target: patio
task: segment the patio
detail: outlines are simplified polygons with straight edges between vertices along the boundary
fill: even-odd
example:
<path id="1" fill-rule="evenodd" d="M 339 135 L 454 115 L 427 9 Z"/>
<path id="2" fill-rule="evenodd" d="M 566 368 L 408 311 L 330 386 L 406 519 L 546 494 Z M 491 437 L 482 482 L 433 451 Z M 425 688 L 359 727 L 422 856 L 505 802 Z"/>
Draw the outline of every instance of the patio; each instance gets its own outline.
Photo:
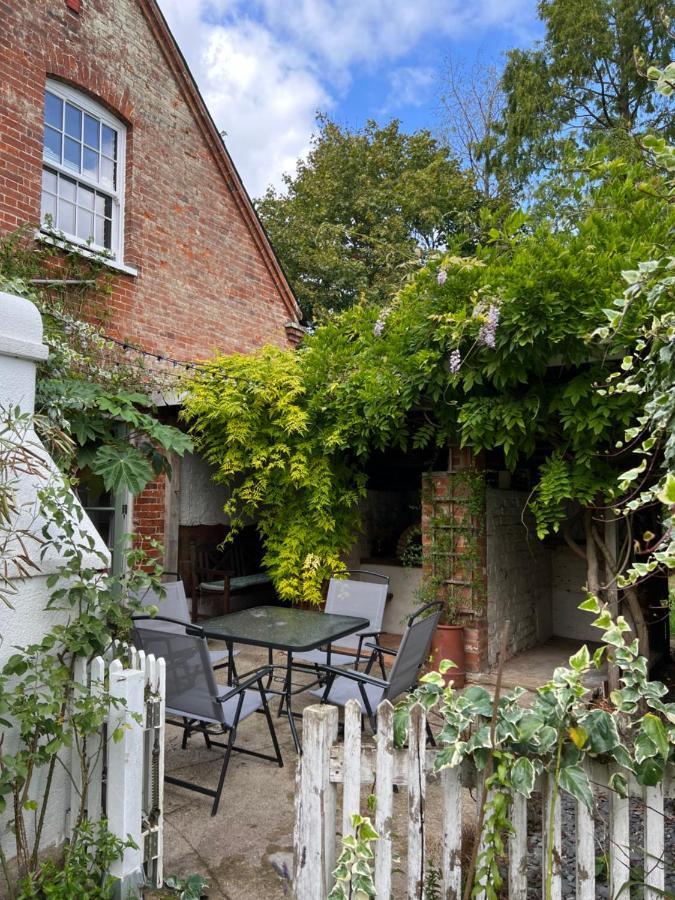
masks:
<path id="1" fill-rule="evenodd" d="M 287 720 L 283 717 L 274 720 L 284 760 L 284 768 L 239 754 L 232 755 L 218 815 L 210 817 L 210 799 L 169 784 L 165 785 L 165 875 L 199 873 L 209 880 L 211 900 L 250 900 L 255 897 L 276 900 L 291 896 L 290 878 L 292 873 L 296 756 Z M 207 751 L 199 734 L 192 737 L 187 751 L 181 753 L 179 730 L 167 726 L 166 772 L 213 787 L 219 775 L 221 758 L 218 751 Z M 253 716 L 241 724 L 237 743 L 267 753 L 270 742 L 263 716 Z M 430 858 L 438 857 L 432 843 L 440 833 L 440 792 L 432 781 L 428 791 L 427 820 L 432 841 Z M 240 672 L 267 663 L 267 651 L 254 647 L 242 647 L 236 660 Z M 394 797 L 396 832 L 404 836 L 407 825 L 407 796 L 403 791 Z M 296 696 L 295 709 L 300 711 L 315 699 L 308 693 Z M 465 807 L 470 817 L 475 809 L 475 802 L 466 790 Z M 217 672 L 218 681 L 226 681 L 226 672 Z"/>

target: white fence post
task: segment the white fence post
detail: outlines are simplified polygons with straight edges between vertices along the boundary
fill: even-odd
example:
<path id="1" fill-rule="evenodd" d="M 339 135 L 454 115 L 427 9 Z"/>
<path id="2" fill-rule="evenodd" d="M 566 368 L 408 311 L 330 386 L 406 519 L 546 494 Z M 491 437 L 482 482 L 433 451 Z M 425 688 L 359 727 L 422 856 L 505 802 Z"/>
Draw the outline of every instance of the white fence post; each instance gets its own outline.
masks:
<path id="1" fill-rule="evenodd" d="M 628 895 L 628 889 L 624 887 L 630 880 L 630 851 L 629 800 L 619 795 L 616 791 L 609 790 L 609 873 L 610 895 L 611 900 Z M 609 769 L 609 775 L 617 771 L 623 771 L 613 764 Z"/>
<path id="2" fill-rule="evenodd" d="M 644 879 L 646 886 L 644 896 L 646 900 L 656 900 L 664 894 L 665 882 L 664 786 L 662 782 L 655 786 L 644 788 Z"/>
<path id="3" fill-rule="evenodd" d="M 362 716 L 361 707 L 357 700 L 353 699 L 346 704 L 344 718 L 344 776 L 343 799 L 342 834 L 346 836 L 354 833 L 351 821 L 352 814 L 360 812 L 361 766 L 361 728 Z"/>
<path id="4" fill-rule="evenodd" d="M 510 818 L 513 831 L 509 838 L 509 900 L 527 900 L 527 801 L 523 795 L 514 792 L 511 802 Z"/>
<path id="5" fill-rule="evenodd" d="M 296 790 L 296 820 L 294 836 L 294 897 L 298 900 L 325 900 L 332 887 L 332 873 L 335 861 L 336 817 L 335 786 L 330 780 L 330 751 L 337 738 L 338 726 L 338 709 L 329 705 L 313 705 L 306 708 L 303 715 L 303 754 L 297 769 Z"/>
<path id="6" fill-rule="evenodd" d="M 441 772 L 441 782 L 443 798 L 443 857 L 442 864 L 443 886 L 443 900 L 461 900 L 461 855 L 462 833 L 462 786 L 458 769 L 445 768 Z"/>
<path id="7" fill-rule="evenodd" d="M 334 707 L 312 706 L 305 709 L 303 729 L 305 752 L 298 770 L 295 839 L 295 900 L 325 900 L 331 888 L 336 821 L 335 784 L 344 783 L 342 819 L 344 834 L 351 833 L 350 815 L 360 808 L 360 782 L 375 782 L 375 827 L 379 836 L 374 845 L 374 882 L 378 897 L 388 900 L 393 897 L 394 837 L 401 853 L 403 880 L 397 894 L 410 900 L 424 900 L 424 883 L 429 863 L 425 849 L 426 773 L 432 771 L 438 751 L 426 748 L 426 717 L 422 706 L 414 705 L 410 713 L 407 748 L 395 749 L 393 739 L 394 707 L 386 701 L 379 705 L 376 747 L 362 741 L 359 727 L 360 711 L 354 700 L 345 709 L 345 744 L 336 744 L 338 712 Z M 566 852 L 574 849 L 574 859 L 563 858 L 562 800 L 552 774 L 546 773 L 536 781 L 542 800 L 541 834 L 542 876 L 541 897 L 561 900 L 564 882 L 576 881 L 576 900 L 595 900 L 595 876 L 596 837 L 594 815 L 583 803 L 576 802 L 576 830 L 565 835 Z M 442 900 L 460 900 L 462 888 L 462 817 L 463 785 L 476 781 L 476 798 L 481 798 L 481 774 L 467 765 L 440 770 L 442 810 Z M 675 797 L 674 767 L 669 767 L 663 784 L 645 789 L 629 780 L 629 791 L 644 803 L 644 836 L 645 900 L 654 900 L 663 893 L 665 880 L 665 832 L 664 800 Z M 605 845 L 609 854 L 610 899 L 623 898 L 630 875 L 629 865 L 631 836 L 635 847 L 643 835 L 630 835 L 629 801 L 608 789 L 609 777 L 618 767 L 586 762 L 590 782 L 609 794 L 610 823 Z M 527 800 L 515 792 L 511 798 L 510 818 L 514 831 L 508 839 L 508 900 L 524 900 L 535 885 L 528 883 Z M 407 821 L 395 836 L 393 828 L 393 785 L 407 785 L 407 797 L 400 796 L 399 805 L 407 803 Z M 472 896 L 483 898 L 488 893 L 485 872 L 474 883 Z M 548 848 L 552 855 L 551 891 L 547 893 Z"/>
<path id="8" fill-rule="evenodd" d="M 595 827 L 592 813 L 582 802 L 576 801 L 576 900 L 595 900 Z M 586 765 L 585 769 L 592 783 L 593 777 L 590 765 Z"/>
<path id="9" fill-rule="evenodd" d="M 119 880 L 116 885 L 116 896 L 126 898 L 129 894 L 138 895 L 140 885 L 143 881 L 142 858 L 143 841 L 142 837 L 143 727 L 134 717 L 144 715 L 144 673 L 137 669 L 123 669 L 119 660 L 114 660 L 109 666 L 109 692 L 112 698 L 122 702 L 111 704 L 108 726 L 108 737 L 107 796 L 109 829 L 116 835 L 124 839 L 129 836 L 137 847 L 125 849 L 121 860 L 114 862 L 110 873 Z M 121 735 L 121 739 L 114 741 L 113 734 Z"/>
<path id="10" fill-rule="evenodd" d="M 422 900 L 424 884 L 426 795 L 426 716 L 422 707 L 418 703 L 411 709 L 408 733 L 408 843 L 407 892 L 408 900 Z"/>
<path id="11" fill-rule="evenodd" d="M 391 897 L 393 788 L 394 764 L 393 705 L 388 701 L 383 701 L 378 710 L 378 725 L 376 759 L 376 781 L 375 788 L 376 804 L 375 827 L 380 837 L 375 846 L 375 865 L 374 876 L 377 896 L 386 898 Z"/>

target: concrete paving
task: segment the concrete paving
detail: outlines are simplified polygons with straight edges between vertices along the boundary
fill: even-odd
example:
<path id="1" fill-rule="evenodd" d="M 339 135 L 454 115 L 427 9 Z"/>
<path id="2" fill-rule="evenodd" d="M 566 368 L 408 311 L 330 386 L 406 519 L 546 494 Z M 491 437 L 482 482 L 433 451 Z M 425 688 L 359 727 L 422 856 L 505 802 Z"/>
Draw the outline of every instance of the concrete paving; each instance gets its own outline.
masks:
<path id="1" fill-rule="evenodd" d="M 287 719 L 283 717 L 275 720 L 284 761 L 284 766 L 233 753 L 217 815 L 210 817 L 211 799 L 169 784 L 165 785 L 165 875 L 200 873 L 208 879 L 211 900 L 280 900 L 291 895 L 296 756 Z M 180 749 L 180 730 L 167 726 L 166 770 L 173 774 L 215 788 L 220 769 L 222 751 L 217 748 L 207 750 L 200 735 L 193 735 L 185 752 Z M 437 779 L 430 779 L 428 787 L 427 829 L 428 856 L 432 862 L 440 860 L 440 791 Z M 254 715 L 241 724 L 237 737 L 238 744 L 263 752 L 272 752 L 264 716 Z M 405 849 L 407 822 L 407 793 L 402 789 L 395 797 L 395 841 L 399 854 Z M 237 658 L 238 670 L 242 672 L 266 662 L 266 653 L 253 648 L 244 648 Z M 468 836 L 475 819 L 475 801 L 466 790 L 465 807 Z M 315 700 L 310 694 L 300 694 L 295 706 L 299 710 Z M 373 786 L 363 786 L 362 814 L 366 809 L 366 799 Z M 405 888 L 400 883 L 394 892 L 394 896 L 405 896 Z M 218 680 L 225 680 L 224 672 L 218 672 Z M 338 795 L 338 811 L 342 804 Z"/>

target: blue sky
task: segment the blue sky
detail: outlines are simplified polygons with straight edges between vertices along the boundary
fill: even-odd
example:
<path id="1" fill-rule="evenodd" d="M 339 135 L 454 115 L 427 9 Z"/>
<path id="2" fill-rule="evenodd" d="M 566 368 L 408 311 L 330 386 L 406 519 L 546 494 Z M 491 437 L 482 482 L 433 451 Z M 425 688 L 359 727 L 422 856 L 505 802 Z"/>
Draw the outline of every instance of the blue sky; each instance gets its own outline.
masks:
<path id="1" fill-rule="evenodd" d="M 249 192 L 257 197 L 269 183 L 280 186 L 283 172 L 293 172 L 297 158 L 307 152 L 317 109 L 326 112 L 337 121 L 356 129 L 370 117 L 382 122 L 398 116 L 407 130 L 438 126 L 438 97 L 446 60 L 470 68 L 480 59 L 481 64 L 499 64 L 507 48 L 529 46 L 541 33 L 536 17 L 536 0 L 158 0 L 161 7 L 190 66 L 218 127 L 227 132 L 226 142 Z"/>

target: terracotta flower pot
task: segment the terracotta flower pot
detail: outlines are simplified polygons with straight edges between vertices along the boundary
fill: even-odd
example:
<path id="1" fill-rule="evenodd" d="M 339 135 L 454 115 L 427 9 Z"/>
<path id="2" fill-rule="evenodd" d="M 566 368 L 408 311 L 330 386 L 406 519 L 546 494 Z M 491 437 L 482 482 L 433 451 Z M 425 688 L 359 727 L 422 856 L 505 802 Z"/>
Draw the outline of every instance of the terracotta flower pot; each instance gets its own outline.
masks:
<path id="1" fill-rule="evenodd" d="M 449 670 L 445 675 L 446 683 L 452 682 L 456 690 L 465 686 L 464 626 L 459 625 L 446 625 L 438 624 L 431 645 L 431 667 L 436 670 L 443 659 L 453 660 L 457 667 Z"/>

